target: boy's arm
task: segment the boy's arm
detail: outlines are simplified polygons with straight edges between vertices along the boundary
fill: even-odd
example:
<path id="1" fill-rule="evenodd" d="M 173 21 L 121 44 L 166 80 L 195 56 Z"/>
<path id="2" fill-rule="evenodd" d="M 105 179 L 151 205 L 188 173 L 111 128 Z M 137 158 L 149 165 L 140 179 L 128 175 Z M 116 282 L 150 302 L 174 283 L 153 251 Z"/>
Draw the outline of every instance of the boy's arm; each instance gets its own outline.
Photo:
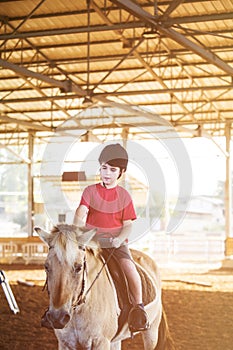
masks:
<path id="1" fill-rule="evenodd" d="M 86 222 L 87 212 L 88 214 L 88 208 L 84 205 L 81 204 L 76 210 L 73 222 L 73 224 L 79 227 L 81 227 L 85 226 Z"/>
<path id="2" fill-rule="evenodd" d="M 118 237 L 113 238 L 112 242 L 112 246 L 115 248 L 119 248 L 122 243 L 130 236 L 132 229 L 132 220 L 127 220 L 123 221 L 123 226 L 121 231 Z"/>

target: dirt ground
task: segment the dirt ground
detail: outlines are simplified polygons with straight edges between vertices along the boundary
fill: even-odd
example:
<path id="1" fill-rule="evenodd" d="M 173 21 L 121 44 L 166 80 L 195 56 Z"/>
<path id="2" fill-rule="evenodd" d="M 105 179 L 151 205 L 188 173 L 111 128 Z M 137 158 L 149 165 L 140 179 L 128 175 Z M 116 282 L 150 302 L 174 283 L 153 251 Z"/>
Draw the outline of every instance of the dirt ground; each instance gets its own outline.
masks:
<path id="1" fill-rule="evenodd" d="M 206 272 L 196 271 L 177 272 L 165 269 L 161 271 L 163 291 L 163 304 L 167 315 L 170 331 L 173 337 L 177 350 L 233 350 L 233 344 L 233 270 L 219 269 Z M 15 314 L 10 311 L 2 288 L 0 288 L 0 350 L 53 350 L 57 349 L 56 339 L 52 331 L 40 327 L 40 319 L 47 305 L 47 293 L 42 291 L 45 275 L 43 267 L 39 266 L 0 265 L 0 270 L 4 271 L 8 279 L 20 309 L 20 313 Z M 123 350 L 143 350 L 140 335 L 131 340 L 123 341 Z M 26 286 L 16 281 L 22 280 L 34 282 L 34 286 Z"/>

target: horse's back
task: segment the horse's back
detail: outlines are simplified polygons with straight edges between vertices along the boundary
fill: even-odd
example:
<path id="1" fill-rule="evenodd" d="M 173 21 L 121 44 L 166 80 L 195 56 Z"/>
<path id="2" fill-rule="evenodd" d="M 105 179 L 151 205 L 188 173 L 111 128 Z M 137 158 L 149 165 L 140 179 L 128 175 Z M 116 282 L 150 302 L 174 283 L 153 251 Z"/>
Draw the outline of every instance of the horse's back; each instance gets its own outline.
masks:
<path id="1" fill-rule="evenodd" d="M 147 254 L 141 251 L 134 249 L 130 249 L 132 255 L 135 262 L 141 266 L 141 267 L 147 271 L 147 272 L 155 282 L 159 282 L 160 284 L 160 276 L 157 264 L 156 263 L 152 257 L 151 257 Z"/>

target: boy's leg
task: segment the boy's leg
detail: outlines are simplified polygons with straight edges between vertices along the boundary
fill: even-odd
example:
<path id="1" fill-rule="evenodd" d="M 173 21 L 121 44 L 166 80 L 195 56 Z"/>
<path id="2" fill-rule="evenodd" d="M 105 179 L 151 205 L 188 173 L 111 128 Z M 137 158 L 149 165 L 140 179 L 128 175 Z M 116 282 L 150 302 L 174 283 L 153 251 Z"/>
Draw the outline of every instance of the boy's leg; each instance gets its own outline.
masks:
<path id="1" fill-rule="evenodd" d="M 121 266 L 126 276 L 129 285 L 130 293 L 131 294 L 133 307 L 130 312 L 128 322 L 129 322 L 129 326 L 131 333 L 139 331 L 144 331 L 149 328 L 149 324 L 147 315 L 144 309 L 144 306 L 142 300 L 142 290 L 141 279 L 139 274 L 134 263 L 131 259 L 122 258 L 120 261 Z"/>
<path id="2" fill-rule="evenodd" d="M 131 259 L 127 259 L 123 258 L 121 260 L 120 258 L 120 263 L 121 267 L 124 272 L 128 282 L 130 291 L 130 294 L 132 298 L 132 303 L 134 306 L 140 304 L 142 304 L 142 292 L 141 279 L 139 274 L 134 263 Z"/>
<path id="3" fill-rule="evenodd" d="M 146 330 L 149 328 L 149 324 L 147 315 L 144 309 L 144 306 L 142 302 L 142 289 L 141 278 L 138 272 L 135 264 L 132 257 L 129 249 L 127 245 L 123 245 L 118 248 L 106 249 L 102 249 L 107 251 L 108 255 L 113 253 L 115 258 L 119 263 L 124 273 L 128 283 L 131 297 L 131 303 L 133 304 L 133 308 L 130 310 L 128 319 L 130 331 L 133 333 L 134 332 Z"/>

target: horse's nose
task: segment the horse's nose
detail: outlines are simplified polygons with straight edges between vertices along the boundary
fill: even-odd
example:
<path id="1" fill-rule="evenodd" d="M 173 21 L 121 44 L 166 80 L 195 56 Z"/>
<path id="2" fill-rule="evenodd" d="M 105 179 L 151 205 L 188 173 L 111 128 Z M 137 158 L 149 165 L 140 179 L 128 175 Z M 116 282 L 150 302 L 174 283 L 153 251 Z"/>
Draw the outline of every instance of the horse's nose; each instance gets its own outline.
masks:
<path id="1" fill-rule="evenodd" d="M 41 319 L 41 326 L 44 327 L 49 328 L 53 328 L 48 317 L 48 309 L 44 314 Z"/>
<path id="2" fill-rule="evenodd" d="M 48 311 L 47 313 L 47 317 L 50 323 L 54 329 L 60 329 L 64 328 L 69 321 L 70 321 L 70 317 L 69 313 L 68 313 L 64 311 L 59 311 L 59 310 L 57 311 Z"/>

